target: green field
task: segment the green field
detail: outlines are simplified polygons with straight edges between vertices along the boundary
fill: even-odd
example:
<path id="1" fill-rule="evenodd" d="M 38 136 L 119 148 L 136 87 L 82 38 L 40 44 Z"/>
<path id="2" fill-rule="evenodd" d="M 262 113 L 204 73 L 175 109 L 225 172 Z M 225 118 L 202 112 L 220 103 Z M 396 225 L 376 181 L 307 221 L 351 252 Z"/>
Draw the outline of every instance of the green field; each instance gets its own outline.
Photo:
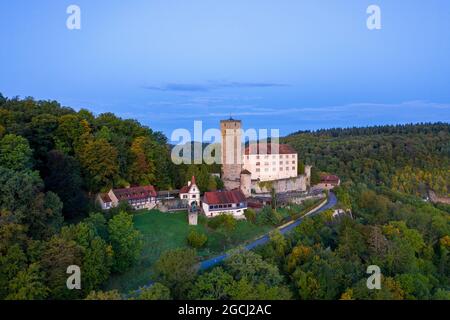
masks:
<path id="1" fill-rule="evenodd" d="M 161 254 L 168 250 L 177 248 L 188 247 L 186 240 L 187 236 L 192 229 L 205 233 L 208 237 L 205 248 L 198 251 L 199 256 L 203 258 L 220 253 L 230 248 L 254 239 L 270 231 L 274 227 L 266 226 L 258 226 L 244 220 L 238 221 L 235 230 L 231 232 L 228 238 L 221 232 L 208 228 L 206 224 L 207 217 L 199 216 L 199 226 L 188 226 L 187 212 L 171 213 L 164 213 L 157 210 L 142 211 L 135 214 L 134 219 L 135 227 L 142 233 L 144 242 L 143 252 L 140 260 L 130 269 L 125 273 L 121 275 L 113 275 L 105 289 L 117 289 L 123 292 L 127 292 L 145 284 L 149 282 L 153 272 L 152 267 Z"/>

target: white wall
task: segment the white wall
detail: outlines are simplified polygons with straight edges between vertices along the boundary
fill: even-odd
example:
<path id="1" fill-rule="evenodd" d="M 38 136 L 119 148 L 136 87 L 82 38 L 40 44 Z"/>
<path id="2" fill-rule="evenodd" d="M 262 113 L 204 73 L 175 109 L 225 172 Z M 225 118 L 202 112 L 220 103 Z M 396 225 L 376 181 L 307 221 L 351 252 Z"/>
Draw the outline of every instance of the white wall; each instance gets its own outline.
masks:
<path id="1" fill-rule="evenodd" d="M 184 200 L 188 200 L 189 204 L 193 203 L 192 202 L 192 201 L 196 201 L 197 205 L 200 205 L 200 191 L 196 185 L 194 185 L 194 186 L 190 188 L 189 193 L 180 193 L 180 199 Z"/>
<path id="2" fill-rule="evenodd" d="M 240 208 L 223 208 L 216 210 L 209 210 L 209 205 L 203 202 L 202 206 L 204 213 L 208 218 L 217 216 L 221 214 L 232 214 L 235 218 L 240 219 L 245 218 L 244 213 L 244 212 L 247 208 L 248 207 Z"/>
<path id="3" fill-rule="evenodd" d="M 298 173 L 297 170 L 298 158 L 297 154 L 277 154 L 261 155 L 252 154 L 243 156 L 243 169 L 246 169 L 252 173 L 252 180 L 268 181 L 280 179 L 284 179 L 293 177 L 297 177 Z"/>

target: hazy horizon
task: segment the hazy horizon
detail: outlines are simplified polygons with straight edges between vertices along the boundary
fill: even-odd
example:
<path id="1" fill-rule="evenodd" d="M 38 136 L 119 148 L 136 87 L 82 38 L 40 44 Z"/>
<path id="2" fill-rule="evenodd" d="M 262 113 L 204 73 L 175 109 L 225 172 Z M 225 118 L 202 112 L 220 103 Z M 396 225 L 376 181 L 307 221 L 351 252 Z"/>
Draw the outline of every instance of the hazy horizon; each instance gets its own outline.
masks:
<path id="1" fill-rule="evenodd" d="M 193 120 L 202 120 L 205 128 L 217 128 L 220 120 L 231 116 L 242 120 L 245 128 L 278 128 L 282 136 L 301 130 L 310 130 L 430 122 L 450 122 L 450 58 L 450 43 L 448 39 L 450 3 L 443 1 L 420 2 L 414 1 L 380 1 L 353 0 L 340 3 L 330 0 L 240 1 L 212 2 L 204 0 L 180 1 L 149 1 L 137 0 L 126 4 L 118 1 L 19 1 L 0 3 L 0 33 L 6 49 L 0 51 L 0 92 L 7 97 L 17 96 L 56 101 L 75 109 L 86 108 L 96 113 L 112 112 L 123 118 L 132 118 L 168 136 L 177 128 L 193 129 Z M 376 3 L 381 9 L 382 30 L 369 30 L 366 25 L 367 7 Z M 69 30 L 66 26 L 67 6 L 77 4 L 81 10 L 81 30 Z"/>

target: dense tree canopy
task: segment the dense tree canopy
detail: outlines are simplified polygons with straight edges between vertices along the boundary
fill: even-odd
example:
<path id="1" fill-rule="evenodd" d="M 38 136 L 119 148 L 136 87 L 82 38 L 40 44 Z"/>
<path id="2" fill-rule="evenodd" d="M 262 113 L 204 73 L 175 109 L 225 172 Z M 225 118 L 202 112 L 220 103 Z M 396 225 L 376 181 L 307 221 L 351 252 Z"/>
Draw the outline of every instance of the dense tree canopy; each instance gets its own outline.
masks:
<path id="1" fill-rule="evenodd" d="M 440 194 L 450 195 L 450 125 L 446 123 L 438 123 L 436 124 L 428 124 L 385 126 L 378 126 L 363 128 L 335 129 L 321 130 L 313 132 L 298 132 L 282 139 L 286 143 L 290 144 L 298 151 L 300 160 L 306 164 L 310 164 L 321 171 L 338 174 L 343 181 L 356 183 L 360 182 L 375 186 L 386 186 L 395 190 L 425 197 L 427 189 L 431 189 Z"/>

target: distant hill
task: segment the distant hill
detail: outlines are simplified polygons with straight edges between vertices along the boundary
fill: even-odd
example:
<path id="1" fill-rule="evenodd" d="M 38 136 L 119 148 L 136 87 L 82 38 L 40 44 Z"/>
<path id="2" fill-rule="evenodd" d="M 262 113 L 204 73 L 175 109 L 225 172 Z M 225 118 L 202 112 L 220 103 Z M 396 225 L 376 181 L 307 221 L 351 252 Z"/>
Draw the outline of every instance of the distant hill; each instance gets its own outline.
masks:
<path id="1" fill-rule="evenodd" d="M 300 160 L 307 164 L 311 164 L 321 171 L 335 173 L 348 183 L 364 183 L 370 185 L 381 185 L 406 193 L 425 196 L 429 188 L 442 196 L 450 194 L 450 124 L 446 123 L 419 123 L 421 124 L 393 125 L 340 129 L 340 128 L 312 131 L 299 131 L 281 139 L 284 143 L 288 143 L 298 151 Z"/>

